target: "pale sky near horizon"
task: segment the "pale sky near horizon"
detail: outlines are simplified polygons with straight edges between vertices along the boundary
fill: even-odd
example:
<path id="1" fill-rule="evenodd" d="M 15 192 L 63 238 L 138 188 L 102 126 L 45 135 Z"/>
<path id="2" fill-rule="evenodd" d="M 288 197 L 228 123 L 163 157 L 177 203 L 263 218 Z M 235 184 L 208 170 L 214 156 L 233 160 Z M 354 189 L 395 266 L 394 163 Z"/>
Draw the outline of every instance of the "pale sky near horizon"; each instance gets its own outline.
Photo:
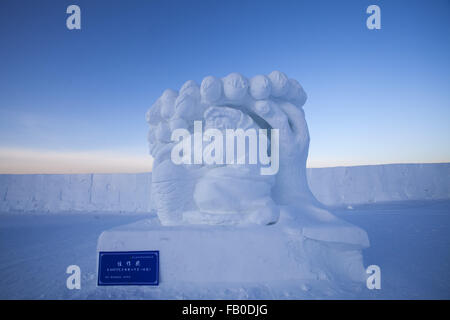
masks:
<path id="1" fill-rule="evenodd" d="M 150 171 L 152 160 L 147 151 L 145 112 L 166 88 L 178 89 L 186 80 L 193 79 L 199 83 L 207 74 L 222 77 L 232 72 L 239 72 L 248 77 L 280 70 L 301 83 L 309 97 L 304 107 L 311 137 L 308 167 L 397 163 L 417 163 L 450 162 L 450 2 L 445 0 L 425 1 L 367 1 L 363 0 L 335 1 L 263 1 L 252 0 L 202 1 L 161 0 L 109 1 L 48 1 L 2 0 L 0 8 L 0 173 L 44 173 L 139 172 Z M 81 30 L 67 30 L 66 25 L 66 7 L 75 3 L 81 7 Z M 381 30 L 368 30 L 366 7 L 375 3 L 381 7 Z"/>

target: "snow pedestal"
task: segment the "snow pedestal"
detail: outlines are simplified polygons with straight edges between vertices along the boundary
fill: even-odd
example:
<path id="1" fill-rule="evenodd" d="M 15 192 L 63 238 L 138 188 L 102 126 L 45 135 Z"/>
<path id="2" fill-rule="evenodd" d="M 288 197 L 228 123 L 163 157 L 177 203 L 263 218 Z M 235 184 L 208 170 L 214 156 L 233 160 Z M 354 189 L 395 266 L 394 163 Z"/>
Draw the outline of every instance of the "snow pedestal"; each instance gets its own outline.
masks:
<path id="1" fill-rule="evenodd" d="M 98 240 L 98 251 L 145 251 L 160 250 L 160 286 L 176 285 L 181 282 L 187 282 L 200 284 L 217 283 L 270 283 L 297 280 L 326 280 L 337 276 L 360 282 L 365 279 L 360 250 L 342 250 L 339 246 L 333 248 L 326 244 L 304 237 L 301 230 L 293 230 L 279 225 L 238 227 L 234 226 L 204 226 L 200 225 L 184 226 L 162 226 L 155 220 L 148 219 L 102 232 Z M 344 264 L 338 259 L 345 258 Z"/>

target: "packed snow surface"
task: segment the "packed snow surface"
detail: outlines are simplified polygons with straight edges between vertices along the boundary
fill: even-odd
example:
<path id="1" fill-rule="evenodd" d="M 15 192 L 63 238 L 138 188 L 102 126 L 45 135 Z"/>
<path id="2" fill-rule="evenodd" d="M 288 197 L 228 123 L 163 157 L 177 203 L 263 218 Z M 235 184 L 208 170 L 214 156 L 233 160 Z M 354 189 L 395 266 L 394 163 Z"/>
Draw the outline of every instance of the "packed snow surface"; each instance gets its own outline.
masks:
<path id="1" fill-rule="evenodd" d="M 156 219 L 151 215 L 124 215 L 101 213 L 88 215 L 72 214 L 45 215 L 31 214 L 0 214 L 0 299 L 186 299 L 190 298 L 207 299 L 331 299 L 341 298 L 396 299 L 450 299 L 450 250 L 450 201 L 411 201 L 388 204 L 353 205 L 353 209 L 334 209 L 331 213 L 367 231 L 371 241 L 371 247 L 363 250 L 364 266 L 375 264 L 380 266 L 382 274 L 382 290 L 369 290 L 364 287 L 354 290 L 346 290 L 326 282 L 315 283 L 310 281 L 284 282 L 269 284 L 234 283 L 207 285 L 180 283 L 170 288 L 156 287 L 97 287 L 96 252 L 97 239 L 104 230 L 146 219 Z M 81 290 L 66 289 L 66 267 L 73 264 L 81 266 Z"/>

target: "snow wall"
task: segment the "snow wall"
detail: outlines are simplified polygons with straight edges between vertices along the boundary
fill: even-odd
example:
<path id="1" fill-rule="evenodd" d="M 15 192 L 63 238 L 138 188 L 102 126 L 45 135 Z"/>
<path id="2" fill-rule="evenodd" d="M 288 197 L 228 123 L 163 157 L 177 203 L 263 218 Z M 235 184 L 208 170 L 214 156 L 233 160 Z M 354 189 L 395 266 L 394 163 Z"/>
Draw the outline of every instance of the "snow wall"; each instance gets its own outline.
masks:
<path id="1" fill-rule="evenodd" d="M 149 212 L 150 206 L 151 173 L 141 173 L 137 174 L 37 174 L 15 175 L 0 175 L 0 211 L 4 212 L 13 211 L 46 211 L 51 212 L 74 211 L 97 212 Z"/>
<path id="2" fill-rule="evenodd" d="M 440 163 L 436 164 L 398 164 L 362 166 L 307 169 L 308 180 L 311 190 L 318 200 L 329 206 L 339 206 L 383 202 L 418 200 L 437 200 L 450 199 L 450 163 Z"/>
<path id="3" fill-rule="evenodd" d="M 143 213 L 152 211 L 150 198 L 151 182 L 151 173 L 141 173 L 137 174 L 52 174 L 0 175 L 0 212 L 20 211 L 53 212 L 77 211 L 90 212 L 138 212 Z M 307 169 L 308 179 L 311 190 L 318 200 L 329 206 L 345 206 L 350 205 L 383 202 L 414 200 L 435 200 L 450 199 L 450 162 L 439 164 L 401 164 Z"/>

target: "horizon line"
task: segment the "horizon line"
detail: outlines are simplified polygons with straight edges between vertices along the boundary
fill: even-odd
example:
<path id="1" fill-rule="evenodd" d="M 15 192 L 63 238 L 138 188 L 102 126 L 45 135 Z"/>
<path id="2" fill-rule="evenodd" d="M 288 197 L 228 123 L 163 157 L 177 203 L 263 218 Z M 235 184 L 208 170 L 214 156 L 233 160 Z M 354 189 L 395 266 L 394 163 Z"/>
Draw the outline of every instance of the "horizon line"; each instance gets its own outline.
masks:
<path id="1" fill-rule="evenodd" d="M 55 172 L 4 172 L 0 170 L 0 175 L 80 175 L 103 174 L 107 175 L 112 174 L 141 174 L 152 173 L 152 170 L 148 171 L 99 171 L 93 172 L 93 171 Z M 450 164 L 450 161 L 445 161 L 443 162 L 402 162 L 388 163 L 366 164 L 361 164 L 343 165 L 331 166 L 313 167 L 307 166 L 306 169 L 321 169 L 342 168 L 357 167 L 380 166 L 384 166 L 407 165 L 439 165 Z"/>
<path id="2" fill-rule="evenodd" d="M 111 150 L 75 151 L 67 150 L 63 151 L 0 147 L 0 174 L 84 174 L 141 173 L 152 172 L 153 158 L 140 150 Z M 306 167 L 311 169 L 364 166 L 385 165 L 418 164 L 433 164 L 450 163 L 450 160 L 431 160 L 420 161 L 399 159 L 398 161 L 393 161 L 349 160 L 342 159 L 334 160 L 317 160 L 313 158 L 308 159 Z"/>

